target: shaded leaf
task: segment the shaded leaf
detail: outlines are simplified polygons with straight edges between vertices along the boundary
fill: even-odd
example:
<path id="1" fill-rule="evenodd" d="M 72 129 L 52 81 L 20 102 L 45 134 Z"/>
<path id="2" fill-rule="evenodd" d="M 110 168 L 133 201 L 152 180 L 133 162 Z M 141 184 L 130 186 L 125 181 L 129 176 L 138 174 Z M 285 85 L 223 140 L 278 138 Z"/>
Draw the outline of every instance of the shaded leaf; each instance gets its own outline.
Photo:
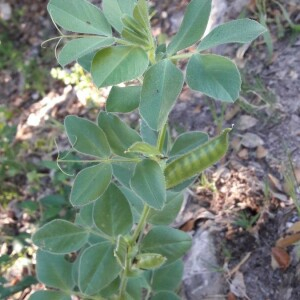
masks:
<path id="1" fill-rule="evenodd" d="M 118 180 L 118 182 L 128 188 L 130 188 L 130 183 L 132 176 L 133 176 L 136 165 L 136 163 L 128 162 L 117 162 L 112 164 L 113 169 L 113 173 L 114 177 Z"/>
<path id="2" fill-rule="evenodd" d="M 152 297 L 151 296 L 151 300 L 180 300 L 180 299 L 175 293 L 167 291 L 162 291 L 156 294 Z"/>
<path id="3" fill-rule="evenodd" d="M 211 0 L 192 0 L 187 7 L 184 16 L 182 23 L 180 26 L 179 30 L 170 43 L 167 48 L 167 54 L 173 54 L 180 50 L 187 48 L 195 43 L 201 38 L 205 31 L 208 21 L 211 9 Z"/>
<path id="4" fill-rule="evenodd" d="M 70 115 L 65 118 L 64 125 L 70 142 L 74 149 L 81 153 L 101 158 L 110 156 L 110 149 L 105 135 L 101 128 L 100 128 L 94 123 L 90 121 L 76 116 Z"/>
<path id="5" fill-rule="evenodd" d="M 131 180 L 131 186 L 133 191 L 146 203 L 151 207 L 155 209 L 161 210 L 164 206 L 166 201 L 166 194 L 165 181 L 163 173 L 158 163 L 149 159 L 146 159 L 137 164 L 134 175 Z"/>
<path id="6" fill-rule="evenodd" d="M 173 63 L 168 60 L 162 60 L 148 69 L 145 75 L 141 94 L 140 111 L 141 116 L 151 129 L 156 130 L 160 130 L 167 120 L 170 111 L 175 103 L 177 98 L 181 91 L 183 84 L 183 74 Z"/>
<path id="7" fill-rule="evenodd" d="M 88 1 L 84 0 L 50 0 L 50 1 L 47 7 L 49 13 L 56 24 L 69 31 L 81 33 L 94 34 L 109 36 L 112 34 L 111 27 L 104 16 L 101 10 Z"/>
<path id="8" fill-rule="evenodd" d="M 54 291 L 37 291 L 30 295 L 29 300 L 71 300 L 71 296 L 67 295 L 62 292 Z"/>
<path id="9" fill-rule="evenodd" d="M 202 93 L 215 99 L 227 102 L 234 102 L 238 98 L 241 87 L 241 78 L 238 70 L 235 64 L 230 60 L 224 57 L 216 55 L 205 55 L 197 54 L 192 56 L 188 63 L 186 81 L 191 89 L 202 92 Z"/>
<path id="10" fill-rule="evenodd" d="M 99 87 L 109 86 L 132 80 L 142 75 L 148 66 L 148 57 L 145 51 L 138 47 L 128 46 L 117 46 L 106 48 L 97 52 L 93 59 L 91 71 L 94 83 Z"/>
<path id="11" fill-rule="evenodd" d="M 50 222 L 41 227 L 37 232 L 33 235 L 32 240 L 35 245 L 39 247 L 43 250 L 53 253 L 61 254 L 65 254 L 79 250 L 87 241 L 88 237 L 88 234 L 85 229 L 81 227 L 67 221 L 58 219 Z"/>
<path id="12" fill-rule="evenodd" d="M 108 186 L 111 180 L 112 174 L 112 168 L 110 164 L 97 164 L 97 165 L 85 168 L 78 173 L 73 184 L 70 196 L 70 201 L 73 206 L 80 206 L 85 205 L 97 199 L 104 193 Z"/>

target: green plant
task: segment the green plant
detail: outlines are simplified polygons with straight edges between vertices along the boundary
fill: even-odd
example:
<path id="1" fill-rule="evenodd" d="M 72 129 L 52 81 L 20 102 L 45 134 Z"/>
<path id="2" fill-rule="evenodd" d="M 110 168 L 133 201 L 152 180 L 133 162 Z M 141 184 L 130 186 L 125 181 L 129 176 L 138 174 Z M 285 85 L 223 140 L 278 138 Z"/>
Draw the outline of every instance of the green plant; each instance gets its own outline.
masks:
<path id="1" fill-rule="evenodd" d="M 259 218 L 260 216 L 260 214 L 258 213 L 254 215 L 253 216 L 245 211 L 241 211 L 243 212 L 240 212 L 237 218 L 234 223 L 235 225 L 240 227 L 246 230 L 247 230 L 251 229 Z"/>
<path id="2" fill-rule="evenodd" d="M 65 30 L 77 33 L 68 35 L 62 34 L 57 39 L 70 39 L 58 54 L 59 63 L 64 66 L 75 60 L 86 70 L 90 72 L 94 83 L 99 87 L 113 85 L 106 106 L 106 110 L 99 113 L 96 123 L 76 116 L 67 116 L 64 124 L 72 149 L 83 156 L 79 162 L 89 164 L 79 172 L 75 178 L 70 196 L 70 203 L 78 210 L 74 223 L 63 220 L 55 220 L 42 226 L 32 237 L 33 242 L 40 248 L 37 253 L 37 277 L 45 285 L 56 290 L 39 291 L 33 294 L 30 299 L 71 299 L 69 295 L 76 295 L 83 299 L 144 299 L 179 299 L 175 293 L 180 283 L 183 266 L 181 257 L 191 246 L 190 235 L 167 226 L 175 219 L 183 200 L 183 191 L 201 171 L 219 160 L 226 152 L 229 129 L 225 129 L 220 135 L 209 141 L 207 134 L 198 131 L 181 134 L 173 144 L 170 140 L 167 122 L 169 113 L 182 89 L 184 78 L 182 71 L 175 66 L 180 59 L 189 59 L 186 75 L 186 83 L 193 89 L 225 102 L 234 102 L 239 94 L 241 83 L 240 75 L 233 61 L 221 56 L 200 53 L 219 44 L 235 42 L 243 43 L 251 41 L 266 30 L 254 20 L 245 19 L 229 22 L 214 29 L 200 42 L 195 52 L 178 53 L 199 41 L 204 33 L 210 13 L 211 0 L 191 0 L 179 30 L 168 45 L 158 44 L 152 35 L 147 0 L 103 0 L 103 11 L 84 0 L 50 0 L 48 9 L 53 21 Z M 141 118 L 139 132 L 126 125 L 114 112 L 126 113 L 138 108 Z M 119 87 L 114 85 L 138 79 L 134 86 Z M 58 159 L 58 163 L 70 163 L 75 161 L 66 157 Z M 117 36 L 112 35 L 112 26 Z"/>

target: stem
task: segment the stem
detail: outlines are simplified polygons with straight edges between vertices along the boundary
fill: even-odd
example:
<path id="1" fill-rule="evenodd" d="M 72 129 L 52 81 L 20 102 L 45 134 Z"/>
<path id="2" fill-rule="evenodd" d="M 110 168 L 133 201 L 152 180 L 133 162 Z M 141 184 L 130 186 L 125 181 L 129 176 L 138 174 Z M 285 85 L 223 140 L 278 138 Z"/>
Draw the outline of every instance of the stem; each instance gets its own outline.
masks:
<path id="1" fill-rule="evenodd" d="M 157 147 L 160 152 L 162 152 L 165 140 L 167 129 L 167 124 L 166 122 L 159 134 L 157 142 Z"/>
<path id="2" fill-rule="evenodd" d="M 177 60 L 189 58 L 193 55 L 195 54 L 199 54 L 196 52 L 192 52 L 190 53 L 185 53 L 171 56 L 171 57 L 168 58 L 172 60 Z"/>
<path id="3" fill-rule="evenodd" d="M 131 239 L 131 243 L 135 243 L 140 234 L 144 228 L 145 224 L 147 220 L 148 215 L 150 211 L 150 207 L 147 205 L 145 205 L 143 209 L 143 211 L 141 217 L 137 226 L 135 229 L 135 230 Z"/>

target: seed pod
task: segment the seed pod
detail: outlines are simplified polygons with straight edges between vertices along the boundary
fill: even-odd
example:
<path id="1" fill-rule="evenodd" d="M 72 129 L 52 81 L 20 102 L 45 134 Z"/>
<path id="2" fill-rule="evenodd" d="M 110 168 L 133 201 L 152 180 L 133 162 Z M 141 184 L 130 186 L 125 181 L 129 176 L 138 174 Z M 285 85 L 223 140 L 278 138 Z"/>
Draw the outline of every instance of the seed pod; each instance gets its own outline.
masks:
<path id="1" fill-rule="evenodd" d="M 228 148 L 228 133 L 233 129 L 227 128 L 218 136 L 210 140 L 204 144 L 196 148 L 174 160 L 166 166 L 164 173 L 165 174 L 166 182 L 167 189 L 174 187 L 179 184 L 188 179 L 198 174 L 221 159 L 225 154 Z"/>

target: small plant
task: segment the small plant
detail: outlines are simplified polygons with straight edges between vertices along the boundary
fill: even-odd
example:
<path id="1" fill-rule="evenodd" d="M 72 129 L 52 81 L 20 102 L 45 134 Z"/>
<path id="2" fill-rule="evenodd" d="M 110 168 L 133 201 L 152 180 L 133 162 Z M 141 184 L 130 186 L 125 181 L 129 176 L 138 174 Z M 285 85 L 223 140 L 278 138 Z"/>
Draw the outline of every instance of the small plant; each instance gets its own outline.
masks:
<path id="1" fill-rule="evenodd" d="M 188 6 L 180 28 L 169 44 L 158 44 L 151 31 L 147 0 L 102 0 L 102 10 L 84 0 L 50 0 L 48 10 L 56 25 L 75 34 L 60 34 L 59 41 L 64 38 L 68 40 L 57 56 L 59 62 L 63 67 L 75 60 L 90 73 L 97 88 L 113 85 L 107 101 L 106 110 L 99 113 L 96 123 L 76 116 L 67 116 L 64 123 L 71 146 L 82 157 L 80 161 L 87 165 L 76 175 L 70 196 L 70 203 L 78 210 L 74 223 L 59 219 L 43 225 L 33 236 L 31 240 L 40 248 L 37 253 L 37 278 L 52 290 L 38 291 L 31 296 L 30 300 L 47 299 L 70 300 L 72 294 L 82 299 L 179 299 L 175 292 L 180 284 L 183 267 L 181 258 L 191 245 L 190 235 L 167 226 L 175 219 L 183 200 L 183 192 L 203 170 L 215 163 L 227 152 L 229 127 L 209 141 L 207 134 L 197 131 L 184 133 L 171 143 L 168 128 L 168 116 L 186 80 L 189 87 L 210 97 L 226 102 L 233 102 L 238 98 L 241 82 L 239 71 L 232 61 L 224 57 L 202 52 L 220 44 L 236 42 L 241 43 L 249 42 L 265 31 L 264 27 L 250 19 L 236 20 L 217 27 L 201 40 L 194 52 L 177 53 L 199 42 L 205 32 L 211 9 L 211 0 L 192 0 Z M 128 113 L 138 108 L 141 119 L 139 131 L 134 130 L 124 123 L 115 113 Z M 186 78 L 176 64 L 181 59 L 188 59 Z M 60 164 L 74 161 L 66 157 L 57 159 Z M 130 81 L 136 84 L 121 87 L 115 85 Z M 116 35 L 112 35 L 112 26 Z"/>
<path id="2" fill-rule="evenodd" d="M 242 211 L 237 218 L 234 223 L 235 225 L 240 227 L 246 230 L 250 230 L 254 225 L 256 223 L 260 216 L 260 214 L 258 213 L 254 215 L 253 216 L 248 213 L 244 211 Z"/>

